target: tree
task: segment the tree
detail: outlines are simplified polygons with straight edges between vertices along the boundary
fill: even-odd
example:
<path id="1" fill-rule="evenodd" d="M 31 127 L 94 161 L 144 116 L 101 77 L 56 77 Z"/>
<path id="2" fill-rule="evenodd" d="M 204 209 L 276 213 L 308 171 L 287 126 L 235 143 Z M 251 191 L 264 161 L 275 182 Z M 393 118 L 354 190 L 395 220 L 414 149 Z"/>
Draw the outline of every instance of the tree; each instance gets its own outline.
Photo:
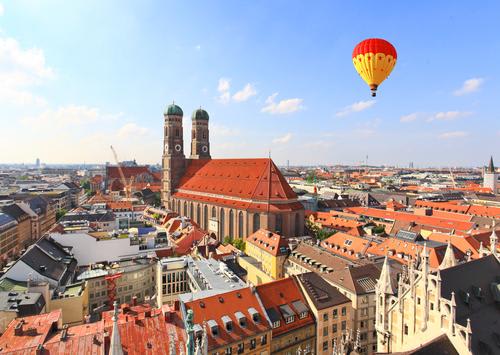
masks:
<path id="1" fill-rule="evenodd" d="M 56 221 L 57 221 L 68 212 L 66 209 L 60 209 L 56 211 Z"/>
<path id="2" fill-rule="evenodd" d="M 223 240 L 223 244 L 226 245 L 231 244 L 231 245 L 233 244 L 233 240 L 232 237 L 228 236 L 225 236 Z"/>
<path id="3" fill-rule="evenodd" d="M 246 242 L 242 239 L 235 239 L 232 245 L 238 249 L 242 251 L 245 251 Z"/>
<path id="4" fill-rule="evenodd" d="M 373 228 L 372 230 L 374 234 L 381 234 L 385 232 L 385 227 L 382 225 L 378 225 L 374 227 Z"/>

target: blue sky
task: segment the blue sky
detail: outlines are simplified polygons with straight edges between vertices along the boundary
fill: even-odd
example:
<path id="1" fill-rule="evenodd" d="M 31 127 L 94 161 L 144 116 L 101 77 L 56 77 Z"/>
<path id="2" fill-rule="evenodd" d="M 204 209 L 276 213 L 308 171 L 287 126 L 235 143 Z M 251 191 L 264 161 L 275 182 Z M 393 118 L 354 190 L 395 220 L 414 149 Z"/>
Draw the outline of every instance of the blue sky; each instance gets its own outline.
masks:
<path id="1" fill-rule="evenodd" d="M 190 113 L 201 105 L 210 113 L 211 147 L 213 157 L 264 157 L 270 149 L 273 159 L 280 164 L 357 164 L 369 155 L 369 163 L 406 166 L 412 160 L 416 166 L 475 166 L 486 164 L 491 154 L 500 158 L 500 107 L 499 102 L 500 4 L 495 1 L 468 2 L 404 1 L 270 1 L 50 1 L 0 0 L 0 162 L 33 162 L 37 156 L 44 162 L 104 162 L 113 160 L 109 145 L 114 144 L 121 160 L 135 158 L 144 163 L 159 163 L 162 151 L 163 109 L 172 99 L 183 108 L 185 132 L 190 131 Z M 352 48 L 367 37 L 382 37 L 393 43 L 398 51 L 398 62 L 391 76 L 380 87 L 378 97 L 372 101 L 367 87 L 354 70 L 351 60 Z M 189 154 L 188 134 L 185 151 Z"/>

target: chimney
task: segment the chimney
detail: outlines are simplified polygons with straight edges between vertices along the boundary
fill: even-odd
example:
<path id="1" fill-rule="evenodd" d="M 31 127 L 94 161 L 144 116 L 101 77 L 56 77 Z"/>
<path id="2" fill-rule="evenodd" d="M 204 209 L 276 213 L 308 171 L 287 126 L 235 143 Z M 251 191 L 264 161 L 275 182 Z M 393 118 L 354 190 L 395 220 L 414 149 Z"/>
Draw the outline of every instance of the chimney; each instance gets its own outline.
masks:
<path id="1" fill-rule="evenodd" d="M 15 336 L 19 336 L 23 335 L 23 326 L 24 320 L 22 320 L 15 326 L 14 330 L 14 334 Z"/>

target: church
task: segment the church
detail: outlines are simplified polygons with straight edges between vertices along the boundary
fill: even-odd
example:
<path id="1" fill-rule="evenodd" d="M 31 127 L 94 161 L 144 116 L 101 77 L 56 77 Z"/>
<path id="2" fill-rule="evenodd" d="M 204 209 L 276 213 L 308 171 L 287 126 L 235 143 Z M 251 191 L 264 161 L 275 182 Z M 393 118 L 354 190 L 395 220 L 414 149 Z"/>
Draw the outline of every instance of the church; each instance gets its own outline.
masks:
<path id="1" fill-rule="evenodd" d="M 183 122 L 183 111 L 178 105 L 172 104 L 164 110 L 164 140 L 162 164 L 162 182 L 161 197 L 163 207 L 176 212 L 180 215 L 188 217 L 202 228 L 221 240 L 228 236 L 235 238 L 244 238 L 261 228 L 277 232 L 287 237 L 303 235 L 304 227 L 304 207 L 271 158 L 235 159 L 212 159 L 210 153 L 209 126 L 209 114 L 200 108 L 192 113 L 191 152 L 189 159 L 184 155 Z"/>

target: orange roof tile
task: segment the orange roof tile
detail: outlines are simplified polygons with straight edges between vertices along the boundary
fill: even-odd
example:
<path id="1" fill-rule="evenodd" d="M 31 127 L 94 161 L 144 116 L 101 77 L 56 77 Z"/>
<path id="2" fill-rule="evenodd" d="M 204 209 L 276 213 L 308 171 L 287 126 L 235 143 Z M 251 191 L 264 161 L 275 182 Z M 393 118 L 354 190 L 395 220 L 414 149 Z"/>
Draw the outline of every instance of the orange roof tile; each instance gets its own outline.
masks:
<path id="1" fill-rule="evenodd" d="M 293 200 L 297 199 L 297 195 L 293 191 L 284 178 L 279 170 L 271 159 L 267 158 L 261 159 L 222 159 L 200 160 L 190 160 L 185 173 L 181 180 L 178 189 L 179 192 L 195 193 L 208 193 L 214 195 L 219 195 L 222 199 L 225 196 L 265 202 L 269 200 L 274 201 Z"/>
<path id="2" fill-rule="evenodd" d="M 338 232 L 321 242 L 321 246 L 326 249 L 332 253 L 346 258 L 352 260 L 356 260 L 365 254 L 366 250 L 371 246 L 375 245 L 375 243 L 367 239 L 340 232 Z"/>
<path id="3" fill-rule="evenodd" d="M 476 259 L 480 257 L 478 252 L 480 244 L 478 240 L 471 235 L 462 236 L 456 235 L 452 235 L 440 233 L 431 233 L 426 239 L 439 242 L 446 243 L 450 241 L 453 247 L 459 250 L 466 256 L 469 251 L 471 254 L 471 258 Z"/>
<path id="4" fill-rule="evenodd" d="M 286 278 L 280 280 L 274 281 L 260 285 L 256 287 L 257 292 L 262 303 L 267 312 L 272 309 L 279 314 L 281 319 L 280 324 L 277 328 L 273 328 L 272 332 L 274 337 L 287 332 L 315 323 L 313 316 L 310 309 L 306 317 L 300 319 L 298 312 L 293 305 L 293 302 L 300 301 L 307 307 L 307 302 L 305 299 L 295 278 Z M 295 314 L 294 321 L 288 324 L 287 325 L 280 311 L 280 306 L 284 305 L 288 305 Z"/>
<path id="5" fill-rule="evenodd" d="M 283 255 L 287 253 L 289 249 L 289 247 L 287 239 L 280 235 L 266 230 L 261 228 L 257 231 L 246 238 L 246 242 L 254 245 L 270 254 L 274 256 Z"/>
<path id="6" fill-rule="evenodd" d="M 270 326 L 262 308 L 254 292 L 249 287 L 237 290 L 231 291 L 185 303 L 186 310 L 192 310 L 194 314 L 194 323 L 203 326 L 203 322 L 207 322 L 211 320 L 216 321 L 218 328 L 218 336 L 213 336 L 211 331 L 207 328 L 208 344 L 209 351 L 226 345 L 241 341 L 246 338 L 258 335 L 270 330 Z M 246 327 L 241 327 L 235 314 L 240 311 L 246 318 Z M 232 331 L 228 332 L 222 319 L 225 315 L 231 319 L 233 328 Z M 254 322 L 249 310 L 250 308 L 254 308 L 258 313 L 260 318 L 258 322 Z"/>
<path id="7" fill-rule="evenodd" d="M 393 221 L 402 221 L 415 222 L 415 223 L 431 227 L 447 228 L 464 232 L 473 229 L 475 223 L 471 222 L 461 221 L 443 218 L 417 215 L 409 213 L 383 210 L 365 207 L 352 207 L 346 209 L 346 211 L 358 214 L 363 216 L 388 220 Z"/>

